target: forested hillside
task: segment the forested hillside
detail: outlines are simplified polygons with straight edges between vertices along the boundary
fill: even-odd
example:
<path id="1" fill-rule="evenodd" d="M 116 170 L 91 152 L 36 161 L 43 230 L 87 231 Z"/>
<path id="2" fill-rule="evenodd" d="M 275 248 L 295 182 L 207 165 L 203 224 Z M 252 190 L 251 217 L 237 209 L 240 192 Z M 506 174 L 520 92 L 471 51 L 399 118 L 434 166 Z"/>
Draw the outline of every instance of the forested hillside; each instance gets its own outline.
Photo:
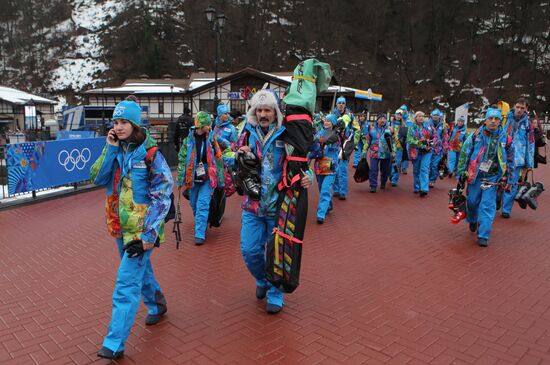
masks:
<path id="1" fill-rule="evenodd" d="M 291 70 L 300 59 L 315 57 L 331 64 L 337 78 L 343 85 L 372 90 L 384 94 L 384 106 L 390 107 L 404 101 L 414 106 L 454 107 L 464 102 L 471 102 L 478 108 L 499 98 L 511 100 L 523 95 L 539 110 L 549 110 L 550 56 L 550 7 L 547 1 L 514 0 L 496 1 L 466 0 L 353 0 L 343 1 L 313 0 L 255 0 L 212 1 L 213 6 L 224 12 L 228 19 L 221 36 L 220 55 L 220 71 L 234 71 L 249 66 L 265 71 Z M 128 0 L 0 0 L 0 84 L 27 90 L 71 97 L 82 90 L 99 85 L 117 85 L 124 79 L 144 74 L 156 78 L 168 73 L 175 77 L 184 77 L 200 68 L 214 70 L 215 37 L 204 14 L 208 1 Z"/>

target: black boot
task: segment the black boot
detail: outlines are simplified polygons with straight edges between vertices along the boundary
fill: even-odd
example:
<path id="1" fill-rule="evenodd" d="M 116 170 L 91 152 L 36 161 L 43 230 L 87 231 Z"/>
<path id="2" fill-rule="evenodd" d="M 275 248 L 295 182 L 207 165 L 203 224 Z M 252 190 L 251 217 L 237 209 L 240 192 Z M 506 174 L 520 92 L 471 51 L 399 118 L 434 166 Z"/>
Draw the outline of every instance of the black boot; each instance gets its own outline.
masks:
<path id="1" fill-rule="evenodd" d="M 105 347 L 102 347 L 102 348 L 98 350 L 97 355 L 99 357 L 112 360 L 117 359 L 123 356 L 124 355 L 124 351 L 115 352 Z"/>
<path id="2" fill-rule="evenodd" d="M 149 314 L 146 316 L 145 320 L 145 324 L 149 326 L 157 324 L 167 312 L 167 307 L 165 298 L 161 291 L 157 291 L 155 294 L 157 307 L 158 309 L 158 313 L 153 315 Z"/>

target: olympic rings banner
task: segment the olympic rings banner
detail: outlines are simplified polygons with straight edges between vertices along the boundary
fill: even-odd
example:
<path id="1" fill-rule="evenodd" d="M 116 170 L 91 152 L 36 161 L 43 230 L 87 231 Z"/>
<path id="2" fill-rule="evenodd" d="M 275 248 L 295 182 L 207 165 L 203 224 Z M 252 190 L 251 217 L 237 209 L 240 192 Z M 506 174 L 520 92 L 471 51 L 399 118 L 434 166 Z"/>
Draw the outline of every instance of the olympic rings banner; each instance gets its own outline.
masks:
<path id="1" fill-rule="evenodd" d="M 30 142 L 6 145 L 6 152 L 8 179 L 8 193 L 12 194 L 26 192 L 88 180 L 91 166 L 100 155 L 105 144 L 105 137 L 91 138 L 60 140 L 43 142 Z"/>

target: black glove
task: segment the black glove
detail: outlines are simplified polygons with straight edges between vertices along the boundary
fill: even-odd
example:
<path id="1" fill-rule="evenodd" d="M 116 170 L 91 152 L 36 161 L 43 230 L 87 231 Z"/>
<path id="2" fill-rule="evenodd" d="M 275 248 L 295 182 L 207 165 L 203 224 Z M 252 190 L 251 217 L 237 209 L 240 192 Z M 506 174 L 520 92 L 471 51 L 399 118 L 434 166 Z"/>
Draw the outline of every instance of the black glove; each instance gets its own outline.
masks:
<path id="1" fill-rule="evenodd" d="M 466 174 L 463 174 L 459 177 L 458 182 L 460 189 L 463 189 L 465 186 L 467 179 L 467 178 Z"/>
<path id="2" fill-rule="evenodd" d="M 124 251 L 127 253 L 129 258 L 134 258 L 139 256 L 143 254 L 144 252 L 142 240 L 132 240 L 124 247 Z"/>

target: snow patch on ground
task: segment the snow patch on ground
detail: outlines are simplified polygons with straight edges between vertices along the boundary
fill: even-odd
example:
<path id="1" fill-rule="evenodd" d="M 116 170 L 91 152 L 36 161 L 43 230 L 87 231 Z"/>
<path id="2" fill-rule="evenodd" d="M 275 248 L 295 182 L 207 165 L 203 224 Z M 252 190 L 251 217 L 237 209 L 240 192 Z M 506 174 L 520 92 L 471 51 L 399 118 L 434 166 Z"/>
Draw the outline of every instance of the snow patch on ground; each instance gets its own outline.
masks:
<path id="1" fill-rule="evenodd" d="M 8 197 L 8 185 L 0 185 L 3 191 L 2 195 L 0 197 L 1 203 L 9 203 L 17 201 L 29 200 L 32 199 L 32 192 L 25 193 L 21 193 L 21 194 Z M 62 191 L 67 191 L 74 190 L 74 186 L 64 186 L 45 190 L 35 192 L 37 197 L 44 197 L 61 192 Z"/>

